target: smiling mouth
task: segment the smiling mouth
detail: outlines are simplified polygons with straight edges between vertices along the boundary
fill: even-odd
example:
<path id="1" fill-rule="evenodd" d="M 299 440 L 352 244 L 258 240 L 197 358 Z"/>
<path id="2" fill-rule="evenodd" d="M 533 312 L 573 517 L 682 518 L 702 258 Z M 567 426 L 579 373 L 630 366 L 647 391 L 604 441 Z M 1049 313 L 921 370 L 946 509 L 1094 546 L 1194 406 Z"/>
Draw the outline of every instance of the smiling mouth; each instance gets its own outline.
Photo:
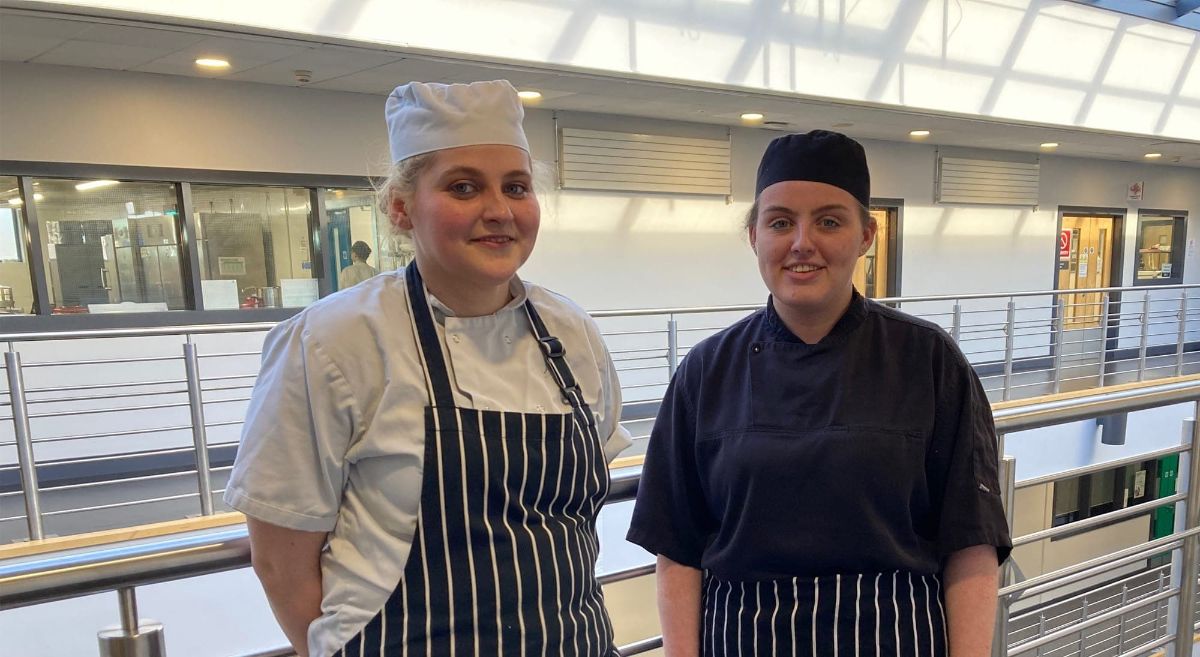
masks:
<path id="1" fill-rule="evenodd" d="M 786 270 L 796 273 L 809 273 L 823 268 L 816 265 L 801 264 L 785 267 Z"/>
<path id="2" fill-rule="evenodd" d="M 511 243 L 515 241 L 515 239 L 511 237 L 502 235 L 491 235 L 472 239 L 471 242 L 479 242 L 488 244 L 501 245 Z"/>

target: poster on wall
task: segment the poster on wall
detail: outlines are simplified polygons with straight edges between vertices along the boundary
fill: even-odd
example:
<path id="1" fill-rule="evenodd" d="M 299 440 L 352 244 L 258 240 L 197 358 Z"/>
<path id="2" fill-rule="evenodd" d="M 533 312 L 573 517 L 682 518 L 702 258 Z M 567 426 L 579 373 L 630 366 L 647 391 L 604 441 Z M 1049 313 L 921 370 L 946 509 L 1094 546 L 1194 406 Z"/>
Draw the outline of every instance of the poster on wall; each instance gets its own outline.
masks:
<path id="1" fill-rule="evenodd" d="M 1132 182 L 1128 187 L 1127 194 L 1127 200 L 1132 201 L 1139 201 L 1143 200 L 1144 190 L 1144 182 Z"/>
<path id="2" fill-rule="evenodd" d="M 229 276 L 233 277 L 246 275 L 246 259 L 243 257 L 223 257 L 218 257 L 218 271 L 220 276 Z"/>

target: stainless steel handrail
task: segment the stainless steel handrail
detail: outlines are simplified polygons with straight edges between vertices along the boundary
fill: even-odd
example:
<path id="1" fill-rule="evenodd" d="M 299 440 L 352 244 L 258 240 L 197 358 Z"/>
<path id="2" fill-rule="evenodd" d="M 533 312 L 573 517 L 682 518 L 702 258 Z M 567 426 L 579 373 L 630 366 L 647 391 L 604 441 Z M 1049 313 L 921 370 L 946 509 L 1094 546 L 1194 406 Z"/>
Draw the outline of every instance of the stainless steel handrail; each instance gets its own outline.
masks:
<path id="1" fill-rule="evenodd" d="M 60 555 L 48 558 L 0 565 L 0 610 L 8 609 L 103 592 L 234 569 L 250 565 L 250 548 L 246 528 L 242 526 L 232 529 L 182 536 L 101 550 Z M 632 500 L 636 493 L 641 469 L 613 474 L 607 504 Z M 622 572 L 643 573 L 645 565 Z M 617 581 L 614 574 L 607 576 L 607 581 Z"/>
<path id="2" fill-rule="evenodd" d="M 255 322 L 249 323 L 206 324 L 174 326 L 114 329 L 93 329 L 47 332 L 13 333 L 0 333 L 0 342 L 14 342 L 87 338 L 98 338 L 259 331 L 272 329 L 278 322 Z M 1200 283 L 1156 286 L 1150 290 L 1145 287 L 1115 287 L 985 293 L 935 295 L 879 298 L 874 301 L 886 304 L 898 304 L 1024 298 L 1043 296 L 1060 296 L 1097 293 L 1154 292 L 1173 290 L 1200 291 Z M 753 311 L 763 307 L 762 303 L 736 305 L 597 310 L 588 312 L 593 318 L 631 317 Z M 1006 308 L 972 311 L 1004 313 Z M 1151 299 L 1152 302 L 1164 303 L 1173 299 Z M 1100 305 L 1096 302 L 1078 304 L 1082 306 Z"/>
<path id="3" fill-rule="evenodd" d="M 1190 380 L 1112 391 L 1097 389 L 1096 393 L 1069 399 L 1035 403 L 994 411 L 994 416 L 997 433 L 1008 433 L 1033 429 L 1097 417 L 1113 413 L 1133 412 L 1159 406 L 1166 406 L 1200 399 L 1200 380 Z"/>

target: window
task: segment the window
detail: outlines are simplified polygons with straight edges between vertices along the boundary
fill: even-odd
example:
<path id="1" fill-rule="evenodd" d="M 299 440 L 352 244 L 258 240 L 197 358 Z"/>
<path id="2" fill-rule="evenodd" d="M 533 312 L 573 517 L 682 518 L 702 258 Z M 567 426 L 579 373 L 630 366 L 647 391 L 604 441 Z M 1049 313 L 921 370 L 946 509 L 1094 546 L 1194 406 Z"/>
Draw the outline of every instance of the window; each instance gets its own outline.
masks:
<path id="1" fill-rule="evenodd" d="M 179 310 L 189 307 L 183 288 L 176 186 L 171 183 L 94 180 L 39 179 L 31 183 L 37 191 L 34 201 L 43 241 L 41 246 L 46 263 L 52 310 L 55 314 Z"/>
<path id="2" fill-rule="evenodd" d="M 1184 243 L 1186 233 L 1185 216 L 1168 213 L 1148 213 L 1144 212 L 1139 215 L 1139 222 L 1137 236 L 1137 266 L 1134 285 L 1179 284 L 1183 282 L 1183 265 Z"/>
<path id="3" fill-rule="evenodd" d="M 24 211 L 24 200 L 21 196 L 17 177 L 0 176 L 0 314 L 24 314 L 33 312 L 34 296 L 31 273 L 25 256 Z"/>
<path id="4" fill-rule="evenodd" d="M 352 252 L 352 246 L 359 241 L 365 243 L 371 251 L 364 263 L 377 272 L 393 271 L 404 266 L 413 259 L 415 251 L 410 238 L 398 232 L 392 227 L 388 217 L 377 210 L 374 190 L 364 189 L 328 189 L 324 198 L 328 222 L 326 233 L 326 249 L 327 267 L 331 282 L 330 289 L 336 291 L 358 281 L 361 274 L 350 269 L 357 266 L 358 255 Z"/>
<path id="5" fill-rule="evenodd" d="M 313 276 L 310 230 L 312 211 L 309 189 L 303 188 L 208 185 L 192 185 L 192 204 L 197 231 L 203 305 L 206 310 L 221 309 L 280 307 L 302 307 L 318 299 L 318 282 Z"/>
<path id="6" fill-rule="evenodd" d="M 1162 461 L 1145 461 L 1138 464 L 1124 466 L 1056 482 L 1054 486 L 1053 517 L 1052 526 L 1059 526 L 1133 506 L 1157 500 L 1157 483 Z"/>

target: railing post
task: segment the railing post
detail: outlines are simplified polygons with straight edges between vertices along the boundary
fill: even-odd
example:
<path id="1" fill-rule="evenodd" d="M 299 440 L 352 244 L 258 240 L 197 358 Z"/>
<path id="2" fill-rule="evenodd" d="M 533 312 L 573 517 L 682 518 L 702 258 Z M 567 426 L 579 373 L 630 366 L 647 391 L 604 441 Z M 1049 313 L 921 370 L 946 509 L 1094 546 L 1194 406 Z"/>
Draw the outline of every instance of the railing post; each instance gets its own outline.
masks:
<path id="1" fill-rule="evenodd" d="M 190 339 L 183 346 L 192 427 L 201 510 L 203 515 L 210 515 L 214 513 L 212 498 L 212 489 L 203 405 L 201 380 L 196 346 Z"/>
<path id="2" fill-rule="evenodd" d="M 1006 401 L 1009 400 L 1010 394 L 1011 381 L 1013 370 L 1013 359 L 1015 335 L 1015 323 L 1016 305 L 1014 300 L 1010 298 L 1007 307 L 1005 350 L 1004 370 L 1003 391 L 1002 400 Z"/>
<path id="3" fill-rule="evenodd" d="M 669 316 L 668 325 L 668 363 L 669 375 L 673 377 L 678 367 L 678 335 L 677 322 L 673 314 Z"/>
<path id="4" fill-rule="evenodd" d="M 1137 380 L 1140 381 L 1144 380 L 1148 346 L 1149 324 L 1149 293 L 1148 291 L 1143 294 L 1140 329 L 1139 358 Z"/>
<path id="5" fill-rule="evenodd" d="M 29 419 L 20 354 L 15 351 L 7 351 L 4 356 L 8 383 L 20 475 L 29 535 L 30 540 L 40 540 L 44 538 L 35 455 L 32 443 L 32 434 Z"/>
<path id="6" fill-rule="evenodd" d="M 138 617 L 135 592 L 130 586 L 118 589 L 120 625 L 103 629 L 98 634 L 99 649 L 100 657 L 165 657 L 165 642 L 162 624 L 151 620 L 141 622 Z"/>
<path id="7" fill-rule="evenodd" d="M 1014 519 L 1014 512 L 1016 481 L 1015 457 L 1003 456 L 1004 435 L 1000 435 L 999 439 L 1001 459 L 999 473 L 1002 500 L 1009 529 L 1011 535 Z M 1006 657 L 1008 649 L 1008 631 L 1011 601 L 1008 596 L 1000 596 L 997 602 L 995 632 L 992 649 L 992 657 Z M 1002 588 L 1012 583 L 1011 566 L 1006 566 L 1001 569 L 1000 586 Z"/>
<path id="8" fill-rule="evenodd" d="M 1107 352 L 1107 333 L 1109 321 L 1111 300 L 1109 292 L 1104 292 L 1102 299 L 1101 338 L 1099 369 L 1099 376 L 1098 387 L 1104 387 L 1106 378 Z M 1120 336 L 1118 327 L 1118 341 Z"/>
<path id="9" fill-rule="evenodd" d="M 1056 350 L 1055 348 L 1053 383 L 1053 393 L 1058 394 L 1061 390 L 1063 351 L 1065 347 L 1065 316 L 1066 304 L 1064 299 L 1060 297 L 1058 300 L 1058 308 L 1057 319 L 1055 327 L 1055 338 Z"/>
<path id="10" fill-rule="evenodd" d="M 1182 563 L 1176 627 L 1175 656 L 1192 655 L 1198 570 L 1196 553 L 1197 539 L 1195 534 L 1183 539 L 1181 550 Z M 1191 422 L 1190 449 L 1188 453 L 1189 467 L 1189 477 L 1187 486 L 1185 531 L 1200 526 L 1200 400 L 1194 404 L 1194 414 Z"/>
<path id="11" fill-rule="evenodd" d="M 1186 337 L 1186 322 L 1188 301 L 1187 298 L 1187 290 L 1183 290 L 1180 298 L 1179 320 L 1176 351 L 1176 376 L 1182 376 L 1184 368 L 1184 349 Z"/>
<path id="12" fill-rule="evenodd" d="M 1124 652 L 1125 615 L 1123 613 L 1118 619 L 1118 646 L 1117 653 L 1120 654 Z M 1120 603 L 1121 608 L 1125 607 L 1128 601 L 1128 584 L 1123 581 L 1121 590 Z"/>
<path id="13" fill-rule="evenodd" d="M 962 307 L 959 300 L 955 300 L 953 308 L 951 335 L 955 344 L 959 344 L 960 342 L 962 326 Z"/>

